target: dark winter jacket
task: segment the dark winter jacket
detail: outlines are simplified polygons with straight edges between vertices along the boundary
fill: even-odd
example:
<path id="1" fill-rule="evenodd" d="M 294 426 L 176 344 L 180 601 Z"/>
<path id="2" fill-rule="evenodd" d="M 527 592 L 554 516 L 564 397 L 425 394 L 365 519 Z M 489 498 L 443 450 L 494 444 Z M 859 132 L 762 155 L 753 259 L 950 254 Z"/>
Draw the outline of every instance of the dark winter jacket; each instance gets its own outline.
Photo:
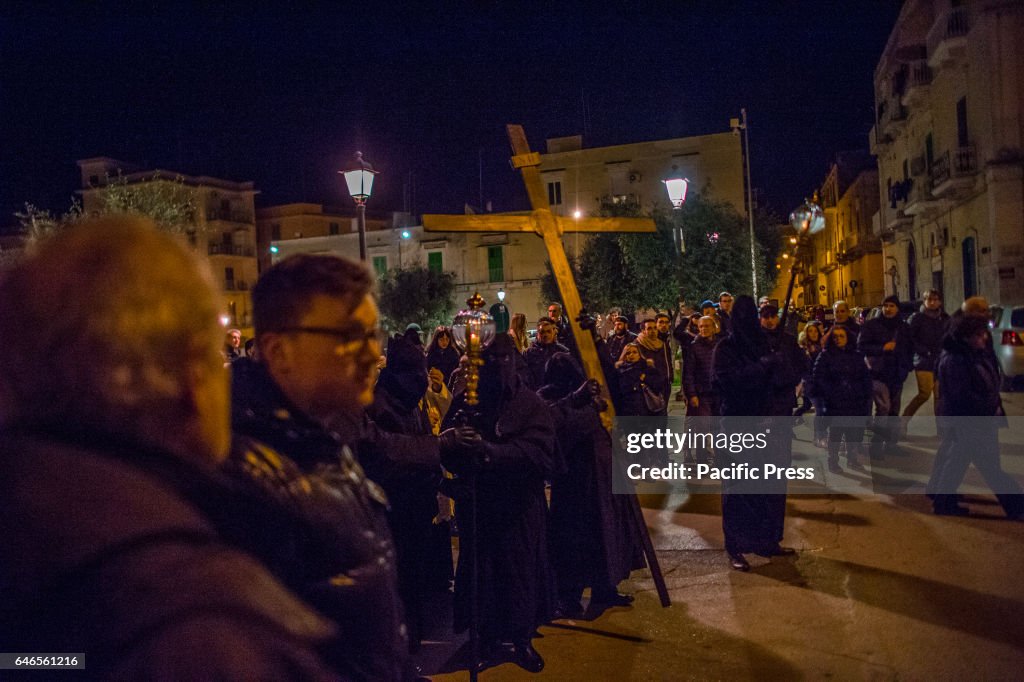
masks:
<path id="1" fill-rule="evenodd" d="M 49 427 L 36 433 L 7 431 L 0 439 L 0 536 L 5 540 L 0 562 L 0 642 L 13 652 L 85 652 L 88 679 L 339 680 L 321 661 L 316 648 L 333 640 L 334 626 L 300 601 L 268 569 L 231 538 L 231 523 L 248 522 L 247 512 L 260 512 L 213 471 L 200 470 L 170 455 L 107 436 L 59 433 Z"/>
<path id="2" fill-rule="evenodd" d="M 631 332 L 627 328 L 622 335 L 618 335 L 613 332 L 606 338 L 607 350 L 607 354 L 613 363 L 618 361 L 625 346 L 636 341 L 637 335 Z"/>
<path id="3" fill-rule="evenodd" d="M 289 585 L 340 625 L 345 637 L 335 657 L 347 664 L 347 672 L 356 679 L 393 680 L 409 678 L 408 644 L 402 606 L 397 589 L 396 556 L 386 516 L 387 499 L 382 489 L 367 478 L 347 445 L 359 442 L 355 435 L 346 438 L 327 429 L 292 406 L 261 364 L 241 359 L 233 365 L 232 416 L 236 445 L 225 468 L 237 481 L 261 492 L 267 501 L 303 519 L 316 531 L 294 551 L 289 543 L 268 538 L 259 548 L 259 556 L 283 574 L 300 576 Z"/>
<path id="4" fill-rule="evenodd" d="M 899 317 L 887 318 L 881 315 L 865 322 L 857 339 L 857 348 L 865 355 L 873 380 L 889 385 L 902 385 L 911 367 L 912 348 L 906 324 Z M 884 345 L 890 341 L 896 341 L 895 349 L 890 351 L 883 350 Z"/>
<path id="5" fill-rule="evenodd" d="M 778 361 L 771 374 L 770 379 L 772 390 L 772 415 L 780 415 L 789 416 L 796 404 L 795 389 L 806 372 L 808 360 L 806 353 L 799 346 L 795 337 L 779 328 L 772 331 L 765 331 L 765 335 L 772 350 Z"/>
<path id="6" fill-rule="evenodd" d="M 922 305 L 920 311 L 912 315 L 908 323 L 909 337 L 913 350 L 913 370 L 935 372 L 938 357 L 942 349 L 943 338 L 949 327 L 950 316 L 941 309 L 933 312 L 927 309 Z"/>
<path id="7" fill-rule="evenodd" d="M 936 415 L 941 416 L 993 416 L 1000 412 L 1002 407 L 999 391 L 1000 384 L 999 367 L 993 356 L 987 349 L 977 350 L 970 348 L 963 338 L 958 338 L 955 327 L 943 342 L 943 349 L 937 364 L 937 378 L 942 388 L 936 401 Z"/>
<path id="8" fill-rule="evenodd" d="M 533 391 L 538 390 L 544 383 L 544 370 L 549 359 L 556 353 L 569 353 L 570 349 L 558 342 L 543 345 L 535 341 L 523 355 L 526 368 L 525 377 L 528 388 Z"/>
<path id="9" fill-rule="evenodd" d="M 441 348 L 437 346 L 432 347 L 427 355 L 427 369 L 437 368 L 441 371 L 444 377 L 444 381 L 447 383 L 452 374 L 458 367 L 460 359 L 460 353 L 450 344 L 447 348 Z"/>
<path id="10" fill-rule="evenodd" d="M 849 340 L 844 348 L 840 349 L 833 344 L 818 355 L 813 368 L 813 395 L 823 401 L 824 410 L 823 416 L 858 416 L 870 414 L 872 395 L 872 382 L 869 370 L 862 355 Z"/>
<path id="11" fill-rule="evenodd" d="M 712 385 L 713 375 L 713 356 L 714 350 L 719 340 L 717 336 L 706 338 L 698 336 L 690 345 L 687 351 L 683 367 L 683 388 L 686 398 L 710 396 L 716 394 Z"/>
<path id="12" fill-rule="evenodd" d="M 619 416 L 650 416 L 657 414 L 648 409 L 643 394 L 643 386 L 645 385 L 658 396 L 663 394 L 665 383 L 664 375 L 659 371 L 656 365 L 652 367 L 643 358 L 635 363 L 621 362 L 617 364 L 616 371 L 619 399 L 617 409 Z"/>

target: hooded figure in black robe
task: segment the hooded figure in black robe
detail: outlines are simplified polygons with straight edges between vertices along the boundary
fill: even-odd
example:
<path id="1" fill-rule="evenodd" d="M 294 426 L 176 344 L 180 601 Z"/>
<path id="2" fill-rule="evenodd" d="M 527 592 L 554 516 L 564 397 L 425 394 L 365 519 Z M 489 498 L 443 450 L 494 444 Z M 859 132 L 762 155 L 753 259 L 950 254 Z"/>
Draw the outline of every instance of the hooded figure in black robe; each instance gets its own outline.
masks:
<path id="1" fill-rule="evenodd" d="M 616 585 L 629 577 L 631 570 L 644 567 L 643 556 L 633 528 L 628 496 L 612 494 L 612 443 L 608 432 L 601 423 L 596 400 L 597 383 L 588 381 L 570 354 L 558 353 L 549 360 L 545 372 L 545 384 L 537 393 L 548 405 L 555 420 L 557 439 L 562 467 L 552 480 L 549 549 L 556 578 L 560 612 L 563 617 L 580 617 L 583 612 L 580 600 L 584 587 L 592 588 L 591 611 L 601 607 L 627 605 L 633 598 L 617 594 Z"/>
<path id="2" fill-rule="evenodd" d="M 779 428 L 788 434 L 790 426 L 783 416 L 774 429 L 771 415 L 775 414 L 785 392 L 793 389 L 793 376 L 799 377 L 799 369 L 791 366 L 787 349 L 774 350 L 760 325 L 758 312 L 751 297 L 739 296 L 732 310 L 731 333 L 716 346 L 713 358 L 713 385 L 720 395 L 724 432 L 729 433 L 768 433 L 767 448 L 746 448 L 736 453 L 723 449 L 716 452 L 716 464 L 720 452 L 723 466 L 746 463 L 763 473 L 765 463 L 788 467 L 792 457 L 789 437 L 778 437 Z M 793 554 L 792 550 L 780 547 L 785 510 L 785 480 L 772 486 L 761 480 L 728 479 L 722 482 L 722 508 L 726 550 L 735 569 L 749 571 L 749 564 L 741 554 L 751 552 L 766 556 Z"/>
<path id="3" fill-rule="evenodd" d="M 455 499 L 460 531 L 460 550 L 455 583 L 455 630 L 466 630 L 471 619 L 472 553 L 477 552 L 480 637 L 486 665 L 510 660 L 533 672 L 540 671 L 544 662 L 530 644 L 535 628 L 550 618 L 553 608 L 547 551 L 545 481 L 552 476 L 555 451 L 555 433 L 549 410 L 542 400 L 522 383 L 517 373 L 515 344 L 510 336 L 500 333 L 483 353 L 484 365 L 480 368 L 479 405 L 467 406 L 465 392 L 455 398 L 445 420 L 445 427 L 467 422 L 478 430 L 483 439 L 480 445 L 442 452 L 443 465 L 457 477 L 444 488 Z M 470 512 L 474 473 L 477 506 L 475 526 Z"/>
<path id="4" fill-rule="evenodd" d="M 432 521 L 437 513 L 437 493 L 441 480 L 439 441 L 433 434 L 423 399 L 428 383 L 425 357 L 420 346 L 407 336 L 395 336 L 389 341 L 386 367 L 382 370 L 375 388 L 374 403 L 366 410 L 375 427 L 389 433 L 422 437 L 421 458 L 396 460 L 382 457 L 362 457 L 367 475 L 384 488 L 390 503 L 389 522 L 396 547 L 399 589 L 405 605 L 410 632 L 410 641 L 415 649 L 421 637 L 422 605 L 427 594 L 447 592 L 452 574 L 452 557 L 448 523 L 436 524 Z"/>

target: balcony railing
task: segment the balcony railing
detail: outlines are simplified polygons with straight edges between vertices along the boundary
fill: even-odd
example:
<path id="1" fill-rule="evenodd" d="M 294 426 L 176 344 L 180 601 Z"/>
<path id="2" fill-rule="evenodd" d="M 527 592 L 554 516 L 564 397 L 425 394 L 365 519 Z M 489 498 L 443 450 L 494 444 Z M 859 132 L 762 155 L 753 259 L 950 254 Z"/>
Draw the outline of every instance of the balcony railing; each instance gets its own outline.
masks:
<path id="1" fill-rule="evenodd" d="M 879 107 L 879 122 L 883 134 L 890 137 L 894 137 L 906 122 L 907 116 L 907 111 L 903 104 L 899 95 L 894 95 Z"/>
<path id="2" fill-rule="evenodd" d="M 966 187 L 973 186 L 973 177 L 977 172 L 975 151 L 973 146 L 963 146 L 946 152 L 933 163 L 931 171 L 931 186 L 934 194 L 940 196 L 958 187 Z"/>
<path id="3" fill-rule="evenodd" d="M 225 221 L 238 223 L 253 224 L 253 218 L 252 214 L 245 211 L 230 210 L 222 209 L 207 209 L 207 221 Z"/>
<path id="4" fill-rule="evenodd" d="M 254 257 L 254 247 L 216 243 L 210 243 L 208 246 L 208 255 L 226 255 L 233 256 Z"/>
<path id="5" fill-rule="evenodd" d="M 932 71 L 928 64 L 927 60 L 922 59 L 909 63 L 907 70 L 907 80 L 904 93 L 901 99 L 901 103 L 905 106 L 911 107 L 916 105 L 923 99 L 927 92 L 932 81 Z"/>
<path id="6" fill-rule="evenodd" d="M 228 292 L 235 292 L 233 291 L 243 292 L 248 291 L 250 287 L 248 282 L 237 280 L 226 280 L 225 283 L 224 290 Z"/>
<path id="7" fill-rule="evenodd" d="M 970 14 L 967 5 L 950 9 L 940 14 L 929 31 L 926 39 L 929 64 L 934 68 L 952 60 L 955 56 L 964 51 L 966 43 L 966 36 L 970 29 Z"/>

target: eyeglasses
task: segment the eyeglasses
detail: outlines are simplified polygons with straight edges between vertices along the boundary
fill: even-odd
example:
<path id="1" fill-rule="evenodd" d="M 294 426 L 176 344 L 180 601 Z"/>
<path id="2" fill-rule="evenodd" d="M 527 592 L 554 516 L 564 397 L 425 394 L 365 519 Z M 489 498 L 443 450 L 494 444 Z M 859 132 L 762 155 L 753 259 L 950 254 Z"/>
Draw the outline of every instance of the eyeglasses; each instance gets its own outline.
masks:
<path id="1" fill-rule="evenodd" d="M 351 355 L 369 347 L 377 341 L 377 332 L 376 328 L 367 330 L 360 327 L 343 328 L 294 326 L 277 329 L 278 333 L 304 333 L 317 335 L 332 336 L 340 340 L 334 352 L 339 355 Z"/>

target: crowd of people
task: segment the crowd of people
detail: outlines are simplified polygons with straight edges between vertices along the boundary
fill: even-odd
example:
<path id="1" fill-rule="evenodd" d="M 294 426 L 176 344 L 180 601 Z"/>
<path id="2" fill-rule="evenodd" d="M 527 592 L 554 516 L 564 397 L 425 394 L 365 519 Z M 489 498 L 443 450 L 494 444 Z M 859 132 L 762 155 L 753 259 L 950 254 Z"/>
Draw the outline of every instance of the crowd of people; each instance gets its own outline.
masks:
<path id="1" fill-rule="evenodd" d="M 454 629 L 479 633 L 480 652 L 465 663 L 482 668 L 507 662 L 538 673 L 545 663 L 532 644 L 538 625 L 632 603 L 617 587 L 645 562 L 629 496 L 612 494 L 612 441 L 600 418 L 607 394 L 620 416 L 667 416 L 676 374 L 688 415 L 703 417 L 776 419 L 814 411 L 831 469 L 863 467 L 864 417 L 875 407 L 870 457 L 899 455 L 901 387 L 912 369 L 919 389 L 902 414 L 904 421 L 936 394 L 938 414 L 1000 415 L 998 372 L 985 319 L 971 300 L 954 319 L 944 314 L 938 292 L 929 292 L 922 309 L 904 324 L 893 296 L 884 300 L 879 315 L 859 324 L 842 301 L 828 324 L 812 320 L 795 334 L 780 325 L 778 306 L 725 292 L 690 315 L 659 312 L 640 322 L 614 314 L 606 336 L 590 316 L 570 321 L 556 302 L 538 322 L 532 343 L 520 312 L 483 352 L 477 401 L 465 389 L 469 366 L 449 327 L 437 327 L 426 340 L 418 324 L 390 337 L 382 354 L 373 275 L 364 265 L 329 255 L 292 255 L 264 271 L 252 292 L 255 335 L 243 344 L 241 330 L 219 327 L 219 296 L 207 265 L 144 219 L 106 217 L 54 237 L 0 279 L 0 343 L 12 359 L 0 369 L 0 532 L 7 542 L 0 564 L 0 638 L 10 650 L 85 651 L 94 678 L 413 680 L 421 674 L 412 661 L 429 627 L 429 613 L 453 591 Z M 731 566 L 749 571 L 745 553 L 784 556 L 785 480 L 754 495 L 737 482 L 723 485 L 723 528 Z M 944 434 L 929 490 L 938 514 L 961 514 L 954 491 L 972 461 L 997 493 L 1008 515 L 1022 515 L 1020 490 L 994 457 L 967 444 L 995 436 L 983 427 Z M 593 335 L 608 386 L 583 375 L 576 340 L 577 333 Z M 779 429 L 762 458 L 783 467 L 792 461 L 791 430 Z"/>

